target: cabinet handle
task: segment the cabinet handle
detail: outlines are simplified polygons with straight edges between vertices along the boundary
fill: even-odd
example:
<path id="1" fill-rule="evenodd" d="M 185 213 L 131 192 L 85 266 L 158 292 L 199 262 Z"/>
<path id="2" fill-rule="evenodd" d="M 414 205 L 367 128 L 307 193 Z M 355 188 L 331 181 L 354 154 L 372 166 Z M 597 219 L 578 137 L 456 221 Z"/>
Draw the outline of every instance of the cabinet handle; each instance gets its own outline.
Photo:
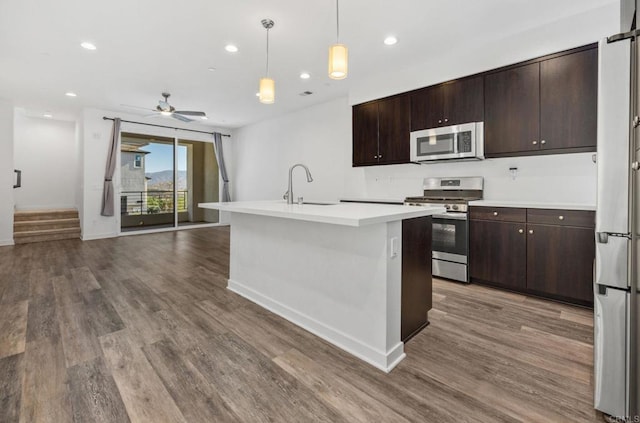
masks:
<path id="1" fill-rule="evenodd" d="M 532 229 L 531 229 L 527 232 L 530 234 L 534 234 L 534 230 Z"/>
<path id="2" fill-rule="evenodd" d="M 562 215 L 561 215 L 557 218 L 560 220 L 564 220 L 564 216 Z"/>
<path id="3" fill-rule="evenodd" d="M 378 158 L 382 158 L 383 157 L 381 153 L 380 155 L 379 153 Z"/>
<path id="4" fill-rule="evenodd" d="M 448 118 L 446 118 L 445 117 L 444 122 L 448 122 Z"/>
<path id="5" fill-rule="evenodd" d="M 494 211 L 493 214 L 494 216 L 498 216 L 498 212 L 496 211 Z"/>
<path id="6" fill-rule="evenodd" d="M 524 232 L 524 229 L 520 229 L 517 231 L 521 234 L 525 233 Z"/>
<path id="7" fill-rule="evenodd" d="M 539 142 L 543 145 L 546 144 L 546 140 L 542 140 Z"/>
<path id="8" fill-rule="evenodd" d="M 441 124 L 442 122 L 442 120 L 438 120 L 438 123 Z"/>
<path id="9" fill-rule="evenodd" d="M 379 157 L 376 155 L 375 154 L 374 159 L 377 159 Z"/>
<path id="10" fill-rule="evenodd" d="M 536 140 L 532 141 L 533 146 L 534 145 L 537 145 L 538 143 L 538 141 L 534 141 Z"/>

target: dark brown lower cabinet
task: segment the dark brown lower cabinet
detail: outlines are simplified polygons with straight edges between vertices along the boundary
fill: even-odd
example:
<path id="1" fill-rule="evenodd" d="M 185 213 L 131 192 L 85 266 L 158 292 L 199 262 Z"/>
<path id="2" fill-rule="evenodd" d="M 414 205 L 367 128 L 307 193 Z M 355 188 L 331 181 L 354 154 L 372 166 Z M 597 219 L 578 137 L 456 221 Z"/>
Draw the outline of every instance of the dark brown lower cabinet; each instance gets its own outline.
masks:
<path id="1" fill-rule="evenodd" d="M 404 343 L 428 324 L 428 312 L 432 307 L 432 275 L 431 262 L 432 240 L 432 225 L 431 216 L 402 220 L 402 282 L 401 305 L 401 339 Z"/>
<path id="2" fill-rule="evenodd" d="M 593 306 L 593 264 L 595 256 L 595 242 L 594 237 L 595 215 L 592 211 L 537 209 L 517 209 L 472 207 L 470 211 L 470 236 L 469 269 L 472 282 L 486 284 L 585 306 Z"/>
<path id="3" fill-rule="evenodd" d="M 527 289 L 543 294 L 586 305 L 593 305 L 593 290 L 591 281 L 593 276 L 593 262 L 595 249 L 594 230 L 589 228 L 527 224 Z"/>
<path id="4" fill-rule="evenodd" d="M 472 220 L 470 226 L 470 247 L 469 258 L 470 276 L 474 281 L 515 289 L 524 289 L 526 285 L 526 246 L 525 223 Z"/>

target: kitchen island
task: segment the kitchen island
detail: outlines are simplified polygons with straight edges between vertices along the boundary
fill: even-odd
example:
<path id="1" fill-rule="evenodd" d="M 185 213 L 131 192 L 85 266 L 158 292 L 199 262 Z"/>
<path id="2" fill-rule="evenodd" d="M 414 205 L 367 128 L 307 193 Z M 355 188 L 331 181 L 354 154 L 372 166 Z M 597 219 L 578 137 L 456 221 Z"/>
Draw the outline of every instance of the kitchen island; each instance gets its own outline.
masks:
<path id="1" fill-rule="evenodd" d="M 396 205 L 345 203 L 331 204 L 287 204 L 281 201 L 257 201 L 253 202 L 203 203 L 198 206 L 231 213 L 230 275 L 228 288 L 356 356 L 378 368 L 388 372 L 405 357 L 404 342 L 428 324 L 427 313 L 431 306 L 431 215 L 445 211 L 440 207 L 417 207 Z"/>

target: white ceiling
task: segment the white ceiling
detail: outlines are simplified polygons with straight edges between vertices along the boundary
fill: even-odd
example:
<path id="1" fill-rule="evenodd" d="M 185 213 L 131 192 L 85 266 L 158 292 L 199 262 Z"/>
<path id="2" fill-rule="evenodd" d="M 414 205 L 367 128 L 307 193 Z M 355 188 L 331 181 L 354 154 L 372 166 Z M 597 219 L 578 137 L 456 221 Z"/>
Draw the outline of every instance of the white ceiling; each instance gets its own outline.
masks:
<path id="1" fill-rule="evenodd" d="M 120 106 L 124 104 L 154 107 L 164 89 L 172 93 L 171 102 L 178 109 L 204 110 L 209 116 L 208 124 L 227 127 L 237 127 L 346 95 L 351 84 L 373 73 L 390 72 L 433 60 L 459 46 L 471 43 L 481 34 L 483 38 L 506 38 L 513 34 L 614 2 L 610 0 L 343 0 L 340 4 L 341 41 L 349 46 L 349 78 L 336 82 L 327 77 L 328 46 L 335 41 L 335 0 L 321 0 L 110 0 L 104 3 L 93 0 L 0 0 L 0 98 L 8 98 L 34 116 L 50 110 L 56 117 L 75 115 L 83 106 L 133 113 L 146 113 Z M 259 21 L 269 17 L 276 22 L 270 33 L 270 73 L 276 82 L 276 104 L 261 105 L 255 96 L 259 79 L 265 72 L 266 32 Z M 400 39 L 396 46 L 385 46 L 382 41 L 390 33 Z M 234 43 L 241 49 L 234 55 L 223 50 L 226 43 Z M 82 41 L 91 41 L 99 48 L 88 52 L 79 46 Z M 298 78 L 301 71 L 311 72 L 312 78 L 305 81 Z M 64 97 L 67 91 L 77 92 L 77 98 Z M 298 96 L 305 89 L 314 92 L 312 96 Z"/>

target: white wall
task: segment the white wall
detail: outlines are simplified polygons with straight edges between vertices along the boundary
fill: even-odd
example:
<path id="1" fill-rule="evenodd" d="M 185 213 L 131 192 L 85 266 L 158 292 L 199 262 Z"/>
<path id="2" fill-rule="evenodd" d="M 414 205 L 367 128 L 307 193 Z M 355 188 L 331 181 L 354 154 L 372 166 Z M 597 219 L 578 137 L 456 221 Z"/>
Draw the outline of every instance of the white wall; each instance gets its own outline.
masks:
<path id="1" fill-rule="evenodd" d="M 82 200 L 81 209 L 82 236 L 83 240 L 113 237 L 118 236 L 120 231 L 119 198 L 116 198 L 116 215 L 112 217 L 105 217 L 100 214 L 102 202 L 104 175 L 113 121 L 103 120 L 103 116 L 120 118 L 126 120 L 186 128 L 211 132 L 216 130 L 227 134 L 228 130 L 211 128 L 192 123 L 187 125 L 175 120 L 168 121 L 160 118 L 145 120 L 138 116 L 96 109 L 84 109 L 82 115 L 81 149 L 83 168 L 81 181 Z M 144 134 L 162 137 L 178 137 L 195 141 L 212 142 L 211 135 L 178 130 L 123 123 L 120 131 Z M 230 172 L 232 169 L 230 139 L 223 136 L 225 158 Z M 120 191 L 119 161 L 121 156 L 118 153 L 116 169 L 113 180 L 116 193 Z"/>
<path id="2" fill-rule="evenodd" d="M 484 39 L 482 34 L 477 34 L 473 42 L 464 47 L 457 47 L 451 50 L 449 55 L 430 58 L 425 57 L 424 63 L 414 67 L 398 69 L 391 74 L 371 73 L 369 77 L 352 82 L 349 94 L 349 103 L 353 105 L 426 86 L 478 73 L 552 53 L 596 42 L 605 37 L 619 32 L 619 2 L 614 1 L 609 4 L 566 19 L 559 20 L 543 26 L 524 30 L 520 33 L 505 39 Z"/>
<path id="3" fill-rule="evenodd" d="M 13 186 L 15 182 L 13 160 L 13 128 L 14 112 L 13 105 L 8 100 L 0 99 L 0 245 L 13 245 L 13 233 L 14 191 Z"/>
<path id="4" fill-rule="evenodd" d="M 24 109 L 16 109 L 14 120 L 14 164 L 16 168 L 22 170 L 22 187 L 15 190 L 15 206 L 17 210 L 68 208 L 77 208 L 76 194 L 78 158 L 77 153 L 76 124 L 71 122 L 27 116 Z"/>
<path id="5" fill-rule="evenodd" d="M 238 201 L 281 198 L 287 189 L 288 171 L 293 164 L 302 163 L 308 166 L 314 179 L 313 183 L 307 183 L 304 170 L 298 168 L 294 170 L 294 198 L 302 196 L 308 199 L 332 199 L 344 183 L 347 169 L 351 163 L 350 150 L 351 117 L 346 98 L 341 98 L 277 118 L 236 130 L 233 134 L 233 157 L 237 158 L 231 178 L 233 186 L 233 199 Z"/>
<path id="6" fill-rule="evenodd" d="M 463 50 L 454 50 L 449 56 L 425 61 L 423 65 L 412 69 L 400 69 L 392 74 L 373 75 L 366 80 L 354 81 L 349 96 L 286 115 L 247 126 L 234 131 L 233 156 L 236 161 L 232 178 L 234 200 L 279 199 L 286 189 L 287 171 L 292 164 L 302 162 L 309 166 L 315 181 L 307 185 L 302 171 L 297 168 L 294 178 L 294 194 L 310 200 L 329 200 L 344 197 L 361 197 L 398 199 L 422 193 L 422 178 L 430 176 L 485 176 L 485 198 L 499 200 L 542 201 L 585 204 L 595 204 L 596 167 L 590 153 L 493 159 L 483 161 L 424 165 L 409 164 L 352 168 L 351 105 L 393 94 L 406 91 L 570 48 L 595 42 L 606 35 L 616 33 L 620 11 L 615 3 L 542 27 L 527 30 L 506 40 L 481 40 Z M 518 176 L 512 180 L 508 167 L 519 167 Z"/>

